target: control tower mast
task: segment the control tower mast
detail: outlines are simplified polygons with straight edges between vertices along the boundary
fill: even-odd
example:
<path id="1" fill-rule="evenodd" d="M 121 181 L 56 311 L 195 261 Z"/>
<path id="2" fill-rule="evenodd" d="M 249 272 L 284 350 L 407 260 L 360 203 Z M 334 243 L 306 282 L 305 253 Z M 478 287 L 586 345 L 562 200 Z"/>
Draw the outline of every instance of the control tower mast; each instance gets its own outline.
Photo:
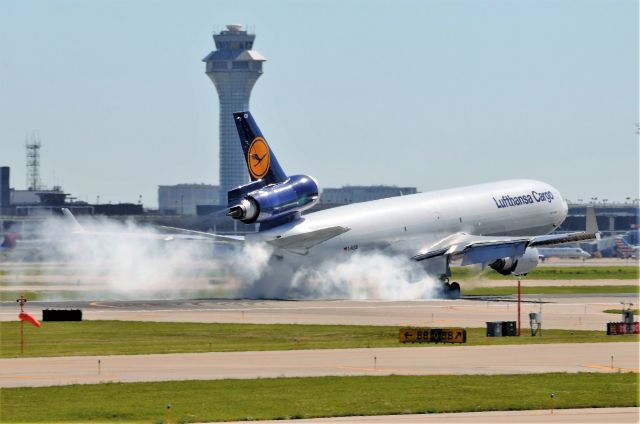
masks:
<path id="1" fill-rule="evenodd" d="M 262 73 L 262 63 L 267 59 L 256 51 L 252 49 L 256 34 L 249 34 L 240 24 L 227 25 L 225 30 L 213 35 L 216 49 L 203 59 L 206 64 L 206 73 L 214 84 L 217 90 L 220 104 L 219 131 L 220 150 L 219 154 L 220 172 L 220 204 L 227 205 L 227 192 L 236 187 L 245 184 L 250 180 L 234 122 L 232 113 L 249 109 L 249 102 L 251 91 L 255 83 Z"/>
<path id="2" fill-rule="evenodd" d="M 40 181 L 40 153 L 41 145 L 40 138 L 33 134 L 29 137 L 27 136 L 25 140 L 26 156 L 27 180 L 28 190 L 33 191 L 40 190 L 41 186 Z"/>

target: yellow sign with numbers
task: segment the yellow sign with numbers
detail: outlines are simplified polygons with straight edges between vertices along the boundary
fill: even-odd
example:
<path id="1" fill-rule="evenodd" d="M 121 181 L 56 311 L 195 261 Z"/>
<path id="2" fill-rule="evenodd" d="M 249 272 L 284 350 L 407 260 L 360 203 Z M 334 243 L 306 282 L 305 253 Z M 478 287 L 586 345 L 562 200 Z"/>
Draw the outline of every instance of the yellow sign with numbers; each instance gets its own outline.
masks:
<path id="1" fill-rule="evenodd" d="M 399 332 L 399 339 L 401 343 L 466 343 L 466 330 L 463 328 L 401 328 Z"/>

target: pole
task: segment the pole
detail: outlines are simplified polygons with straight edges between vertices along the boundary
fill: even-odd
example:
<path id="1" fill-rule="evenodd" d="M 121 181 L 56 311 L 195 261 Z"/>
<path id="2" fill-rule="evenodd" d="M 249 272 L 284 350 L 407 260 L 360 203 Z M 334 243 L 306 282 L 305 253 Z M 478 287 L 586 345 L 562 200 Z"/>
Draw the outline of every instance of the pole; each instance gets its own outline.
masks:
<path id="1" fill-rule="evenodd" d="M 20 353 L 23 354 L 24 350 L 24 322 L 21 318 L 20 323 Z M 24 305 L 27 301 L 27 300 L 22 294 L 19 299 L 15 300 L 19 303 L 20 309 L 20 313 L 21 315 L 24 311 Z"/>
<path id="2" fill-rule="evenodd" d="M 518 320 L 517 335 L 521 337 L 521 283 L 519 279 L 518 280 L 518 292 L 517 290 L 518 296 L 518 301 L 517 299 L 518 305 Z"/>

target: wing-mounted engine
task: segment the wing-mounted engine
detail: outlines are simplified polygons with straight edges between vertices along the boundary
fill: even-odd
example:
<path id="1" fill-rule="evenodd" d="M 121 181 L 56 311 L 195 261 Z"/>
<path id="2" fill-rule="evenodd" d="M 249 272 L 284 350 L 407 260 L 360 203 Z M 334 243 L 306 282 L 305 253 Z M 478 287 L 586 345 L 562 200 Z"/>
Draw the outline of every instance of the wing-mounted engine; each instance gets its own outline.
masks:
<path id="1" fill-rule="evenodd" d="M 503 275 L 524 275 L 533 270 L 538 265 L 539 257 L 538 249 L 530 247 L 526 249 L 524 254 L 519 257 L 507 257 L 499 259 L 489 265 L 491 268 Z"/>
<path id="2" fill-rule="evenodd" d="M 314 206 L 319 201 L 319 191 L 317 183 L 313 178 L 305 175 L 294 175 L 280 183 L 267 185 L 263 180 L 258 180 L 244 186 L 239 187 L 229 192 L 228 197 L 229 216 L 248 224 L 257 222 L 267 224 L 276 222 L 280 223 L 293 220 L 303 211 Z"/>

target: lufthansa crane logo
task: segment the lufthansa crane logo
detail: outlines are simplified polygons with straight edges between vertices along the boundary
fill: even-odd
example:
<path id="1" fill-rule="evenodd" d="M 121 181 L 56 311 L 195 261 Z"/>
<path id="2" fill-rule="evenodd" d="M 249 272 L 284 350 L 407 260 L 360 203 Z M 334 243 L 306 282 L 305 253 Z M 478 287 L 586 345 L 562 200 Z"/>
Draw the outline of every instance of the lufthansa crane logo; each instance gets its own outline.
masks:
<path id="1" fill-rule="evenodd" d="M 257 179 L 263 178 L 268 172 L 270 165 L 270 159 L 269 148 L 263 137 L 256 137 L 249 146 L 247 158 L 248 168 L 252 176 Z"/>

